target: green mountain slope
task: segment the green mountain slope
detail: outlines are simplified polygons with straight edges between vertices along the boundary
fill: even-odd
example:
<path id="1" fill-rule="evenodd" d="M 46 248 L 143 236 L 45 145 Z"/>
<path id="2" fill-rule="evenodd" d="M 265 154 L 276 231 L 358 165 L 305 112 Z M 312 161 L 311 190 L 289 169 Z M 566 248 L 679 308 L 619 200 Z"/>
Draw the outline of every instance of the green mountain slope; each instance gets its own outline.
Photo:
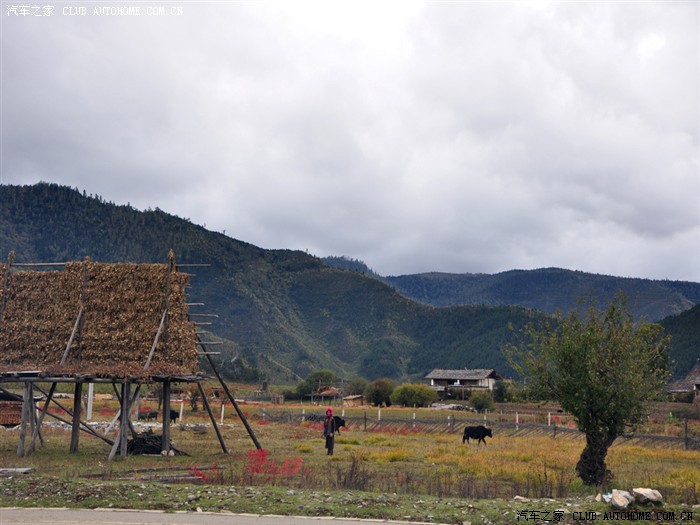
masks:
<path id="1" fill-rule="evenodd" d="M 700 304 L 680 314 L 666 318 L 659 322 L 672 337 L 672 357 L 674 361 L 674 377 L 679 378 L 684 377 L 700 358 Z"/>
<path id="2" fill-rule="evenodd" d="M 189 301 L 206 303 L 204 307 L 192 307 L 193 312 L 216 313 L 219 317 L 209 330 L 225 342 L 221 365 L 228 374 L 238 373 L 241 362 L 250 364 L 276 382 L 293 382 L 317 368 L 329 368 L 346 377 L 359 374 L 370 380 L 383 375 L 401 379 L 420 378 L 434 367 L 495 367 L 507 375 L 511 372 L 499 350 L 513 335 L 507 328 L 509 322 L 517 329 L 540 315 L 527 309 L 508 307 L 456 307 L 440 309 L 407 299 L 381 281 L 353 272 L 325 267 L 321 260 L 298 251 L 262 249 L 208 230 L 157 209 L 142 212 L 127 206 L 119 206 L 66 187 L 49 184 L 29 186 L 0 186 L 0 253 L 3 259 L 10 250 L 16 251 L 16 262 L 45 262 L 79 260 L 86 256 L 99 261 L 165 262 L 168 250 L 173 249 L 180 264 L 204 263 L 210 266 L 194 268 Z"/>
<path id="3" fill-rule="evenodd" d="M 629 299 L 630 308 L 637 317 L 649 321 L 657 321 L 671 315 L 675 315 L 700 303 L 700 283 L 624 278 L 552 268 L 533 270 L 515 270 L 492 275 L 484 274 L 463 274 L 429 273 L 383 278 L 403 295 L 421 302 L 438 306 L 448 306 L 460 304 L 501 305 L 517 305 L 550 313 L 571 311 L 579 308 L 579 298 L 586 298 L 584 304 L 589 305 L 588 299 L 594 299 L 602 308 L 609 303 L 617 291 L 622 290 Z"/>

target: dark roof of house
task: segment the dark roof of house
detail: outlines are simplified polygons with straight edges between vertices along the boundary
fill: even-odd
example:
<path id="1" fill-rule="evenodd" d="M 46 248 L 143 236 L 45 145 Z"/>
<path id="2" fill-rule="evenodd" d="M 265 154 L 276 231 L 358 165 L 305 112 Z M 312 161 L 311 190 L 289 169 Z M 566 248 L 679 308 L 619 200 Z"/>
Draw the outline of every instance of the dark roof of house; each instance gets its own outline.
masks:
<path id="1" fill-rule="evenodd" d="M 674 382 L 669 386 L 668 391 L 673 393 L 692 392 L 696 389 L 696 386 L 700 385 L 700 363 L 697 363 L 683 379 Z"/>
<path id="2" fill-rule="evenodd" d="M 489 378 L 502 379 L 495 369 L 435 369 L 425 376 L 426 379 L 469 380 L 476 380 Z"/>

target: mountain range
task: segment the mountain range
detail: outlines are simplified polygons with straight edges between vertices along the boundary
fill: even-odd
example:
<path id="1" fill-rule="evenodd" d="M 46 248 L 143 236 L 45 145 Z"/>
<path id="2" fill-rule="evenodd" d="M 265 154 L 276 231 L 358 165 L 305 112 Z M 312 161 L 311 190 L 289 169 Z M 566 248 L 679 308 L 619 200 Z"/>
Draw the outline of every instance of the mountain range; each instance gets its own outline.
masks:
<path id="1" fill-rule="evenodd" d="M 389 377 L 399 380 L 418 380 L 434 368 L 495 368 L 507 376 L 514 373 L 500 351 L 504 344 L 514 342 L 527 324 L 537 322 L 556 310 L 566 312 L 592 300 L 604 306 L 617 290 L 624 290 L 636 317 L 661 323 L 674 338 L 671 353 L 676 365 L 676 375 L 683 375 L 696 362 L 700 345 L 700 283 L 623 278 L 559 269 L 517 270 L 492 275 L 435 273 L 392 277 L 378 276 L 362 263 L 343 257 L 321 259 L 300 251 L 264 249 L 207 229 L 159 209 L 142 211 L 60 185 L 42 183 L 30 186 L 0 185 L 0 258 L 14 250 L 17 262 L 59 262 L 89 258 L 104 262 L 164 262 L 171 248 L 179 264 L 205 264 L 192 269 L 190 297 L 195 312 L 217 314 L 217 320 L 208 328 L 212 337 L 221 341 L 220 367 L 230 379 L 266 379 L 280 384 L 292 384 L 321 368 L 331 369 L 342 377 Z"/>

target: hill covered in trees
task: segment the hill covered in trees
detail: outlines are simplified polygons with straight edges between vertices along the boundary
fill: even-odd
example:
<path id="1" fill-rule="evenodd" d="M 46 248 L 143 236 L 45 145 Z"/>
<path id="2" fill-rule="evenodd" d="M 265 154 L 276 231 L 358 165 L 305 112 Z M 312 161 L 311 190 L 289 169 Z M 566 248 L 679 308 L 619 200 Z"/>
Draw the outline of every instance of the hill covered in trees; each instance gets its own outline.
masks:
<path id="1" fill-rule="evenodd" d="M 31 186 L 0 186 L 0 254 L 16 251 L 16 262 L 61 262 L 89 257 L 100 262 L 164 262 L 171 248 L 180 264 L 209 264 L 192 270 L 190 302 L 206 304 L 191 310 L 220 316 L 209 330 L 225 343 L 221 366 L 231 376 L 263 374 L 277 382 L 295 382 L 317 368 L 328 368 L 347 378 L 358 374 L 370 380 L 383 375 L 398 379 L 420 378 L 434 367 L 493 367 L 510 374 L 499 349 L 513 336 L 507 326 L 521 327 L 541 314 L 520 308 L 471 306 L 436 308 L 407 299 L 381 281 L 366 275 L 326 267 L 320 259 L 299 251 L 263 249 L 206 229 L 160 210 L 139 211 L 127 205 L 117 205 L 67 187 L 44 183 Z"/>
<path id="2" fill-rule="evenodd" d="M 11 249 L 16 252 L 16 262 L 59 262 L 89 258 L 102 262 L 164 262 L 171 248 L 180 264 L 209 264 L 192 270 L 189 301 L 206 305 L 192 308 L 193 312 L 218 314 L 209 332 L 223 343 L 220 365 L 228 377 L 252 380 L 263 375 L 275 382 L 292 383 L 323 367 L 347 378 L 358 375 L 370 379 L 385 376 L 401 380 L 419 379 L 433 368 L 495 368 L 505 375 L 513 373 L 500 351 L 525 325 L 546 315 L 516 302 L 479 299 L 470 304 L 439 307 L 414 301 L 397 292 L 393 278 L 381 278 L 355 260 L 345 269 L 331 267 L 333 260 L 321 260 L 298 250 L 266 250 L 212 231 L 158 209 L 139 211 L 127 205 L 117 205 L 67 187 L 44 183 L 31 186 L 0 186 L 0 258 L 5 258 Z M 493 289 L 530 300 L 545 292 L 540 288 L 502 279 Z M 686 302 L 672 302 L 675 313 L 691 306 L 695 283 L 678 283 Z M 560 295 L 575 303 L 579 289 L 563 283 Z M 625 290 L 633 305 L 638 294 L 640 305 L 647 296 Z M 606 281 L 610 294 L 615 292 L 616 281 Z M 554 301 L 544 297 L 544 305 Z"/>
<path id="3" fill-rule="evenodd" d="M 657 321 L 671 315 L 676 315 L 700 303 L 700 283 L 616 277 L 555 268 L 532 270 L 513 270 L 496 274 L 465 274 L 431 273 L 386 277 L 382 278 L 403 295 L 421 302 L 438 306 L 449 306 L 461 304 L 502 305 L 517 305 L 549 313 L 568 312 L 587 306 L 592 300 L 603 308 L 612 300 L 616 292 L 623 291 L 629 299 L 629 307 L 636 317 L 648 321 Z"/>

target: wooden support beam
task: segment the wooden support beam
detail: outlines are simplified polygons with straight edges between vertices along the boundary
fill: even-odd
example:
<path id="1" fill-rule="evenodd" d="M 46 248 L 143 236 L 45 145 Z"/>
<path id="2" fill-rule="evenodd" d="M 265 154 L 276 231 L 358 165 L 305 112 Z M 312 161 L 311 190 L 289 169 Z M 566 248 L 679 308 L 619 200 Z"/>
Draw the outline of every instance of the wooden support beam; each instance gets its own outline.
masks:
<path id="1" fill-rule="evenodd" d="M 219 373 L 211 356 L 205 354 L 205 356 L 209 362 L 211 367 L 214 372 L 237 413 L 258 451 L 262 448 L 256 437 L 245 416 L 239 407 L 233 396 L 229 390 L 228 387 Z"/>
<path id="2" fill-rule="evenodd" d="M 113 445 L 114 441 L 100 434 L 88 426 L 81 422 L 81 430 L 93 436 L 102 440 L 108 444 Z M 72 422 L 68 420 L 50 412 L 46 412 L 46 415 L 64 423 L 70 425 Z"/>
<path id="3" fill-rule="evenodd" d="M 121 421 L 120 428 L 120 455 L 125 458 L 127 455 L 127 445 L 129 425 L 130 419 L 129 415 L 130 409 L 130 385 L 128 381 L 125 381 L 122 385 Z"/>
<path id="4" fill-rule="evenodd" d="M 162 453 L 165 455 L 169 455 L 170 451 L 170 413 L 171 391 L 170 379 L 166 379 L 163 383 L 163 397 L 162 430 Z"/>
<path id="5" fill-rule="evenodd" d="M 22 409 L 22 413 L 19 436 L 19 440 L 17 454 L 18 457 L 25 457 L 25 442 L 28 422 L 32 416 L 33 405 L 32 386 L 32 382 L 25 382 L 24 388 Z"/>
<path id="6" fill-rule="evenodd" d="M 48 394 L 45 394 L 46 398 L 44 405 L 43 410 L 41 410 L 28 447 L 27 450 L 27 455 L 32 454 L 35 450 L 35 445 L 37 437 L 41 437 L 41 427 L 43 423 L 44 417 L 52 398 L 52 397 L 57 385 L 58 384 L 53 382 Z M 42 443 L 43 445 L 43 438 Z"/>
<path id="7" fill-rule="evenodd" d="M 203 401 L 203 404 L 209 416 L 216 433 L 222 449 L 225 454 L 229 454 L 229 452 L 215 418 L 213 414 L 205 392 L 202 386 L 201 382 L 197 382 L 198 388 Z"/>
<path id="8" fill-rule="evenodd" d="M 81 324 L 84 309 L 82 305 L 81 305 L 75 322 L 70 336 L 65 349 L 64 353 L 60 362 L 60 364 L 62 367 L 65 363 L 72 345 L 75 336 Z"/>
<path id="9" fill-rule="evenodd" d="M 160 337 L 164 329 L 167 317 L 167 307 L 163 313 L 161 319 L 158 329 L 151 348 L 146 362 L 144 368 L 145 371 L 149 368 L 154 354 Z"/>
<path id="10" fill-rule="evenodd" d="M 64 406 L 53 397 L 45 392 L 39 385 L 35 385 L 36 388 L 49 399 L 71 417 L 73 416 L 73 411 Z M 105 441 L 111 445 L 112 441 L 101 435 L 84 422 L 80 420 L 80 424 L 83 430 L 88 433 Z M 71 422 L 47 411 L 48 403 L 45 406 L 42 410 L 42 417 L 44 414 L 71 425 Z"/>
<path id="11" fill-rule="evenodd" d="M 78 382 L 75 384 L 73 406 L 72 428 L 70 446 L 70 452 L 74 453 L 78 451 L 79 438 L 80 432 L 80 425 L 82 393 L 82 383 Z"/>

